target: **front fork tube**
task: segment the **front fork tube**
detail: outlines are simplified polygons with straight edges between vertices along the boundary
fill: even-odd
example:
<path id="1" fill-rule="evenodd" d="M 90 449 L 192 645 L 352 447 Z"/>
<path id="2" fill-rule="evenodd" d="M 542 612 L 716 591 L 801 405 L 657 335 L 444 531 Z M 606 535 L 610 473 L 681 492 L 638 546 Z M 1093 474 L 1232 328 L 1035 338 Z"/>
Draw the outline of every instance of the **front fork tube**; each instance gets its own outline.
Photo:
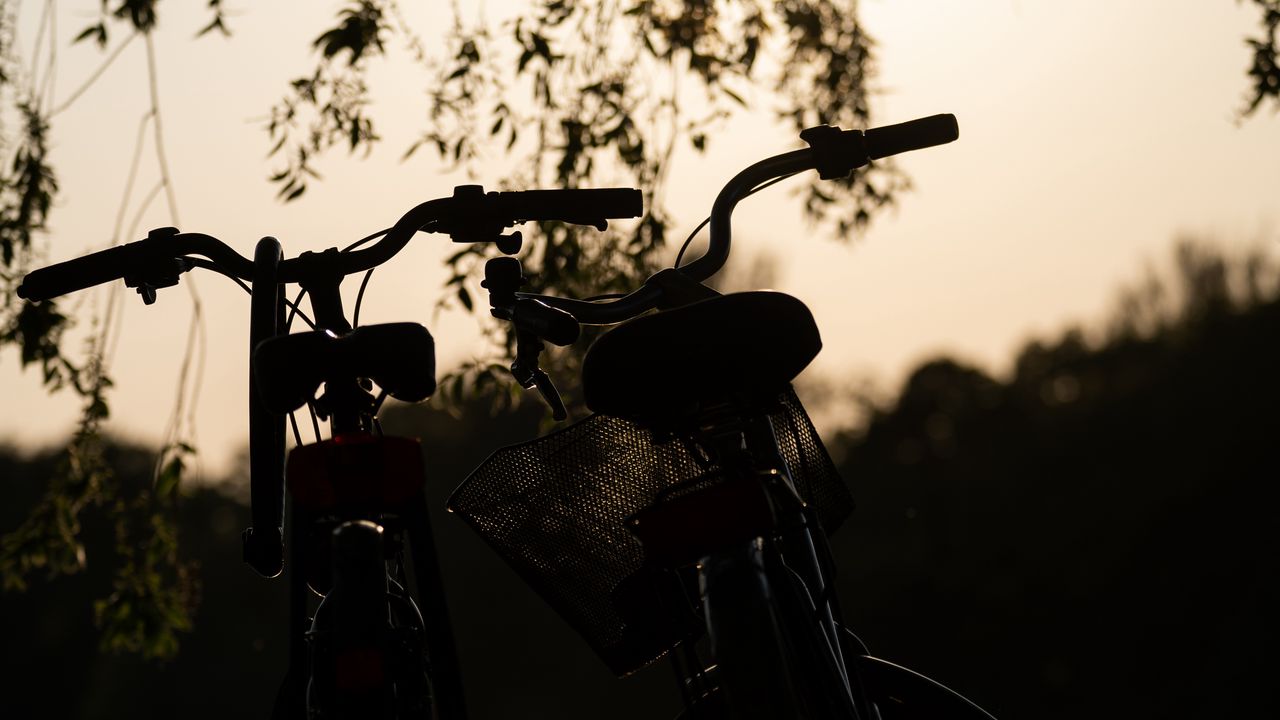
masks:
<path id="1" fill-rule="evenodd" d="M 833 609 L 834 602 L 832 591 L 822 570 L 822 566 L 814 540 L 812 527 L 805 525 L 784 532 L 781 537 L 784 557 L 790 569 L 796 572 L 801 578 L 818 615 L 819 624 L 841 675 L 848 688 L 847 667 L 843 656 L 839 628 Z"/>
<path id="2" fill-rule="evenodd" d="M 408 503 L 403 515 L 414 572 L 414 577 L 424 618 L 426 642 L 431 663 L 431 674 L 435 700 L 441 720 L 465 720 L 466 714 L 464 693 L 456 646 L 446 600 L 437 551 L 425 496 L 420 492 Z"/>
<path id="3" fill-rule="evenodd" d="M 779 449 L 779 444 L 770 419 L 765 415 L 748 424 L 744 434 L 747 447 L 762 466 L 778 468 L 783 487 L 775 488 L 779 517 L 781 555 L 789 570 L 795 572 L 802 581 L 817 615 L 818 622 L 832 658 L 839 681 L 858 712 L 864 716 L 866 707 L 856 677 L 852 677 L 842 649 L 840 625 L 837 621 L 833 582 L 835 577 L 827 577 L 814 534 L 823 532 L 811 510 L 806 507 L 791 479 L 793 475 Z"/>
<path id="4" fill-rule="evenodd" d="M 814 529 L 806 524 L 790 528 L 780 535 L 781 555 L 789 571 L 795 572 L 800 578 L 808 595 L 807 600 L 812 604 L 825 646 L 833 663 L 836 677 L 847 697 L 859 715 L 866 718 L 866 704 L 862 699 L 861 686 L 845 661 L 840 634 L 840 626 L 835 617 L 833 589 L 826 584 L 834 578 L 825 578 L 813 535 Z"/>

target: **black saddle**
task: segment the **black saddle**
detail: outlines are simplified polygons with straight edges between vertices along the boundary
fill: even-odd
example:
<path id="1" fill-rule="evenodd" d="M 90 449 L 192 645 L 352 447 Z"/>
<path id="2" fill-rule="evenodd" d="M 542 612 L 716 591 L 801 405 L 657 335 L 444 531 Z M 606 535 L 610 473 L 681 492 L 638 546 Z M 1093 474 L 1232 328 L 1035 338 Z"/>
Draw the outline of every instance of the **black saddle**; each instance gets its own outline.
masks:
<path id="1" fill-rule="evenodd" d="M 720 296 L 628 321 L 596 340 L 584 360 L 583 382 L 586 405 L 593 411 L 646 423 L 663 423 L 693 416 L 706 407 L 727 403 L 748 403 L 773 400 L 811 362 L 822 346 L 812 314 L 800 300 L 779 292 L 755 291 Z"/>
<path id="2" fill-rule="evenodd" d="M 314 397 L 321 383 L 332 380 L 363 378 L 371 379 L 391 397 L 408 402 L 418 402 L 430 396 L 436 387 L 434 344 L 429 331 L 420 324 L 404 322 L 363 326 L 341 336 L 328 331 L 313 331 L 280 336 L 264 340 L 254 350 L 252 359 L 257 388 L 268 410 L 279 415 L 297 409 Z"/>

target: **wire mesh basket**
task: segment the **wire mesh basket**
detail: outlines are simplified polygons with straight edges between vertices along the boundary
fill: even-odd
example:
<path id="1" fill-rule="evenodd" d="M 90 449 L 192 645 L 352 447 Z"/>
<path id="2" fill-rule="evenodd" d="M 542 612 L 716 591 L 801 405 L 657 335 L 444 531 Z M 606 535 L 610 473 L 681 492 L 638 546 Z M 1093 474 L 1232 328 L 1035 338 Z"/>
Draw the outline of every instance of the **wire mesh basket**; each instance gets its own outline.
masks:
<path id="1" fill-rule="evenodd" d="M 624 526 L 624 519 L 653 503 L 658 494 L 690 479 L 718 472 L 691 444 L 676 438 L 657 439 L 652 431 L 617 417 L 594 415 L 549 435 L 495 452 L 454 491 L 448 506 L 474 528 L 488 544 L 578 632 L 616 675 L 628 674 L 661 657 L 674 643 L 628 612 L 625 620 L 618 606 L 643 606 L 646 598 L 620 598 L 619 592 L 629 593 L 634 583 L 622 583 L 645 566 L 641 545 Z M 794 391 L 787 391 L 771 417 L 782 453 L 803 499 L 814 508 L 824 528 L 833 532 L 853 508 L 851 497 Z"/>

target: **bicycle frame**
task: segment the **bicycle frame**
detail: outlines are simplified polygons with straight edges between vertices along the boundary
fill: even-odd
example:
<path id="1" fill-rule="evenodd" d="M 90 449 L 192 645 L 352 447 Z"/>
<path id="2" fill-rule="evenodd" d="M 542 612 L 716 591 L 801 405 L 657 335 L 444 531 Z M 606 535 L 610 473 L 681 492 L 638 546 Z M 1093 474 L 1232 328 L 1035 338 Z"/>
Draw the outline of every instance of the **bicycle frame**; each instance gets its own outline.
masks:
<path id="1" fill-rule="evenodd" d="M 425 474 L 416 440 L 373 436 L 367 391 L 356 374 L 325 376 L 332 439 L 294 448 L 285 466 L 281 464 L 286 415 L 272 408 L 263 389 L 281 381 L 280 373 L 297 369 L 297 362 L 268 363 L 271 348 L 299 341 L 284 329 L 283 283 L 279 282 L 282 253 L 278 241 L 265 237 L 255 250 L 250 327 L 250 460 L 253 483 L 253 525 L 244 532 L 245 560 L 264 576 L 273 577 L 286 568 L 290 611 L 289 666 L 272 717 L 280 720 L 313 717 L 398 717 L 429 712 L 433 703 L 443 718 L 466 718 L 465 698 L 433 534 L 423 493 Z M 312 299 L 315 332 L 348 333 L 352 329 L 344 314 L 338 289 L 343 274 L 320 268 L 299 278 Z M 389 546 L 412 548 L 414 594 L 385 566 L 387 554 L 403 566 L 402 550 L 388 553 L 381 540 L 385 530 Z M 343 532 L 351 533 L 360 522 L 376 528 L 377 545 L 344 549 Z M 355 580 L 360 565 L 380 567 L 381 582 Z M 429 647 L 437 663 L 428 682 L 423 651 Z M 392 679 L 402 688 L 395 696 L 385 696 Z M 383 610 L 388 604 L 405 608 L 398 617 Z M 310 589 L 325 595 L 312 610 Z M 331 594 L 326 575 L 332 561 L 335 575 Z M 420 612 L 412 597 L 422 599 L 426 612 Z M 284 498 L 271 488 L 288 487 Z M 398 642 L 387 639 L 393 627 Z"/>
<path id="2" fill-rule="evenodd" d="M 845 664 L 824 531 L 780 449 L 772 422 L 782 389 L 816 355 L 820 344 L 812 317 L 799 301 L 776 292 L 719 296 L 634 321 L 599 339 L 584 363 L 585 394 L 594 408 L 636 419 L 657 432 L 693 444 L 721 476 L 687 490 L 661 494 L 627 522 L 643 546 L 646 559 L 676 573 L 692 566 L 698 577 L 697 595 L 712 653 L 709 662 L 690 657 L 693 675 L 715 665 L 730 717 L 868 718 L 856 675 Z M 633 379 L 646 365 L 651 376 L 639 381 Z"/>
<path id="3" fill-rule="evenodd" d="M 250 333 L 250 430 L 252 526 L 244 534 L 245 561 L 266 578 L 287 571 L 290 600 L 290 666 L 273 712 L 275 718 L 417 716 L 433 704 L 443 718 L 465 719 L 463 691 L 425 499 L 422 460 L 415 441 L 382 437 L 374 416 L 382 400 L 372 396 L 367 378 L 377 382 L 385 395 L 408 401 L 424 400 L 434 389 L 434 348 L 426 328 L 406 323 L 353 329 L 344 316 L 339 286 L 344 276 L 372 268 L 392 258 L 418 230 L 447 233 L 457 242 L 493 242 L 506 252 L 518 251 L 520 237 L 502 235 L 505 228 L 527 220 L 556 220 L 605 227 L 608 218 L 638 216 L 642 205 L 639 191 L 628 189 L 526 191 L 487 193 L 477 186 L 458 186 L 453 197 L 430 201 L 410 210 L 393 227 L 350 246 L 284 260 L 279 242 L 269 237 L 259 242 L 251 262 L 212 236 L 160 227 L 141 240 L 34 271 L 24 278 L 17 295 L 35 302 L 121 278 L 149 304 L 155 302 L 157 289 L 177 284 L 181 274 L 198 267 L 252 282 Z M 314 399 L 330 422 L 332 439 L 296 448 L 284 463 L 285 415 L 311 400 L 323 383 L 325 394 Z M 390 656 L 384 653 L 371 663 L 348 661 L 344 680 L 342 651 L 385 650 L 390 632 L 392 663 L 409 663 L 409 670 L 395 675 L 405 684 L 380 710 L 368 708 L 379 692 L 387 699 L 387 679 L 366 672 Z M 311 298 L 315 331 L 288 335 L 283 287 L 298 282 Z M 334 571 L 348 582 L 329 612 L 322 600 L 308 629 L 310 589 L 328 590 L 330 530 L 339 530 L 334 552 L 347 561 Z M 409 538 L 417 594 L 427 609 L 425 619 L 414 603 L 403 567 L 401 535 Z M 426 662 L 420 644 L 432 651 L 432 698 L 410 697 L 425 692 Z M 387 543 L 361 540 L 367 521 Z M 386 345 L 407 339 L 415 352 L 388 352 Z M 386 617 L 369 619 L 379 606 L 387 608 Z M 355 249 L 380 235 L 385 236 L 371 248 Z M 334 670 L 316 685 L 317 672 Z"/>
<path id="4" fill-rule="evenodd" d="M 512 293 L 510 299 L 490 294 L 495 316 L 515 322 L 518 301 L 537 302 L 569 312 L 581 324 L 614 324 L 659 307 L 663 312 L 637 319 L 600 337 L 584 361 L 583 382 L 587 405 L 595 412 L 634 421 L 658 435 L 696 444 L 725 475 L 719 482 L 689 481 L 663 487 L 625 523 L 643 544 L 646 572 L 633 571 L 608 592 L 615 605 L 649 581 L 649 617 L 644 616 L 645 601 L 628 600 L 629 622 L 686 649 L 688 667 L 680 668 L 677 652 L 672 652 L 689 716 L 747 718 L 916 719 L 938 710 L 952 717 L 991 720 L 987 714 L 945 687 L 873 657 L 841 624 L 825 535 L 812 507 L 799 492 L 764 408 L 817 353 L 817 336 L 793 330 L 799 315 L 783 302 L 737 303 L 698 285 L 722 266 L 730 249 L 730 217 L 738 201 L 776 178 L 815 168 L 824 179 L 841 177 L 876 158 L 953 141 L 959 134 L 954 116 L 941 115 L 863 132 L 820 126 L 800 134 L 811 147 L 762 160 L 736 175 L 717 196 L 710 218 L 710 246 L 705 254 L 684 268 L 661 271 L 637 290 L 618 300 L 595 302 L 545 295 Z M 569 454 L 570 442 L 549 436 L 545 453 L 531 444 L 509 450 L 531 456 L 524 463 L 495 455 L 457 490 L 449 504 L 500 550 L 520 526 L 514 518 L 491 519 L 469 484 L 491 485 L 508 467 L 534 467 Z M 552 589 L 551 600 L 615 669 L 632 670 L 625 660 L 652 661 L 653 653 L 630 656 L 602 643 L 589 618 L 607 611 L 597 603 L 585 609 L 537 575 L 536 563 L 505 553 L 509 562 L 536 586 Z M 680 591 L 670 592 L 670 577 L 690 567 L 697 568 L 701 622 L 710 640 L 713 662 L 709 668 L 691 647 L 696 638 L 677 616 Z M 734 315 L 764 319 L 776 310 L 780 332 L 755 338 L 746 322 L 747 343 L 717 331 L 710 340 L 700 336 L 697 318 L 707 331 Z M 723 372 L 746 359 L 763 378 L 758 388 L 751 372 Z M 504 535 L 500 543 L 485 530 L 500 526 Z"/>

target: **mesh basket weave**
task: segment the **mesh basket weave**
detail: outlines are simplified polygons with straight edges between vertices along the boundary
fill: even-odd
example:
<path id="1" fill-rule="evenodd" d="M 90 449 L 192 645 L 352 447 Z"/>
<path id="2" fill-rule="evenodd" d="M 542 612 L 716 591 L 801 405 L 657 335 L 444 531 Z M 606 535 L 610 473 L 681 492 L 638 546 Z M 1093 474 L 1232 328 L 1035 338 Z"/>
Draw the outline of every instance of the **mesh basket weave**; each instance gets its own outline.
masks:
<path id="1" fill-rule="evenodd" d="M 669 648 L 668 641 L 630 626 L 621 618 L 615 606 L 619 584 L 642 567 L 644 560 L 641 546 L 625 527 L 623 520 L 652 503 L 661 490 L 718 470 L 682 441 L 655 442 L 652 432 L 617 417 L 594 415 L 547 436 L 495 452 L 456 489 L 448 504 L 587 641 L 613 672 L 622 676 L 660 658 Z M 826 529 L 832 532 L 852 510 L 852 499 L 795 394 L 789 390 L 782 398 L 782 409 L 771 415 L 779 445 L 801 496 L 812 506 Z"/>

